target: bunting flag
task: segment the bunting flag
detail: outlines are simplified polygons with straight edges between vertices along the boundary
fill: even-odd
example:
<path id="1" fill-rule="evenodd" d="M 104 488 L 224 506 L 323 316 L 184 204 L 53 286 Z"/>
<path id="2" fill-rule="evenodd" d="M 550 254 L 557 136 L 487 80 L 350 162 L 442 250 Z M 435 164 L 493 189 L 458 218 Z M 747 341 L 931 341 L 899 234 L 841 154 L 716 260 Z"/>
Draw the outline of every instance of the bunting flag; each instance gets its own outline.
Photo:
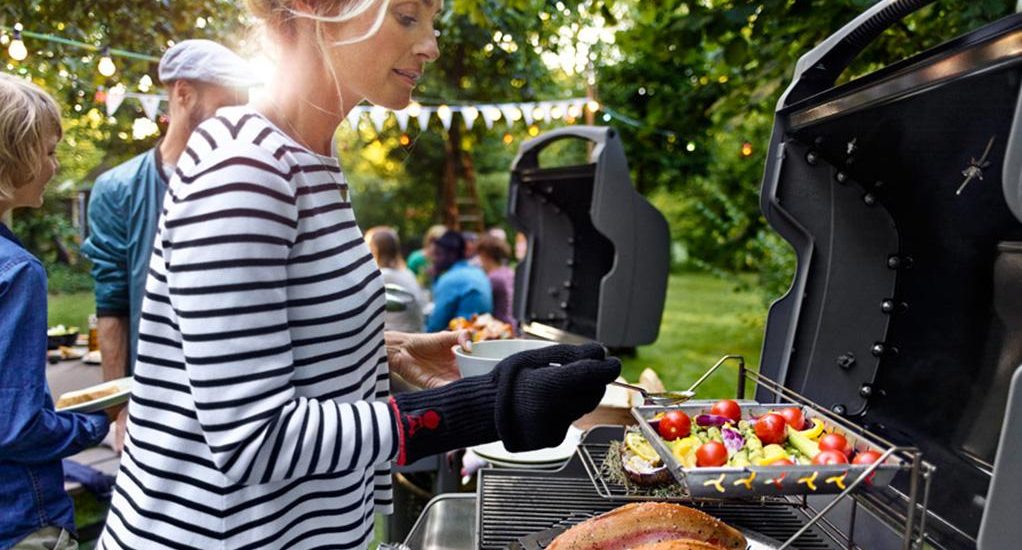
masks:
<path id="1" fill-rule="evenodd" d="M 113 116 L 119 109 L 125 99 L 130 98 L 138 100 L 149 119 L 155 120 L 159 113 L 159 109 L 160 103 L 168 99 L 166 95 L 160 94 L 146 94 L 131 92 L 125 92 L 123 87 L 115 87 L 106 92 L 105 103 L 106 109 L 108 116 Z"/>
<path id="2" fill-rule="evenodd" d="M 149 119 L 155 121 L 158 115 L 159 107 L 161 100 L 160 96 L 148 96 L 139 98 L 139 100 L 145 113 Z"/>
<path id="3" fill-rule="evenodd" d="M 522 121 L 527 126 L 540 122 L 547 123 L 562 119 L 568 121 L 579 118 L 586 109 L 592 109 L 587 98 L 574 98 L 565 100 L 552 101 L 473 105 L 469 104 L 426 106 L 415 103 L 400 111 L 392 111 L 376 106 L 362 105 L 352 108 L 347 118 L 349 126 L 356 127 L 363 113 L 368 113 L 377 131 L 381 132 L 384 128 L 387 117 L 393 114 L 401 131 L 406 131 L 408 122 L 415 118 L 421 131 L 427 131 L 431 118 L 436 117 L 445 130 L 449 130 L 455 122 L 455 114 L 459 114 L 465 129 L 472 130 L 480 117 L 487 129 L 492 129 L 496 122 L 503 119 L 509 130 Z"/>

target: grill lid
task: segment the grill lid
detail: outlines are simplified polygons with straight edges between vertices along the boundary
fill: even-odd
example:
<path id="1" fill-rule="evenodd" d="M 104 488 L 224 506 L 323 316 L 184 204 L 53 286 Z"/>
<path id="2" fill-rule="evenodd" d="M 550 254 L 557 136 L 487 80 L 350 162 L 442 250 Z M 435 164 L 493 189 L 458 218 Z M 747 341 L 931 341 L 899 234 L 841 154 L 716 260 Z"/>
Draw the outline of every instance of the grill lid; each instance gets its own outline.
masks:
<path id="1" fill-rule="evenodd" d="M 669 234 L 666 219 L 633 188 L 619 135 L 611 127 L 582 127 L 561 128 L 524 143 L 512 165 L 508 209 L 510 223 L 528 237 L 528 254 L 516 270 L 514 312 L 527 331 L 561 340 L 574 338 L 595 339 L 611 347 L 629 347 L 655 342 L 664 305 L 669 264 Z M 593 145 L 588 161 L 578 165 L 542 167 L 539 154 L 560 140 L 582 140 Z"/>
<path id="2" fill-rule="evenodd" d="M 1022 16 L 1010 17 L 853 82 L 833 89 L 833 80 L 868 40 L 854 33 L 856 25 L 890 25 L 908 11 L 885 15 L 882 10 L 906 4 L 915 9 L 930 2 L 882 2 L 801 60 L 793 84 L 779 103 L 760 202 L 768 222 L 795 248 L 799 264 L 789 293 L 772 305 L 767 321 L 762 369 L 770 377 L 897 443 L 918 445 L 937 468 L 930 504 L 935 515 L 928 525 L 938 544 L 964 548 L 975 544 L 1004 415 L 1009 379 L 1022 362 L 1022 323 L 1018 315 L 1022 286 L 1022 124 L 1019 120 L 1022 61 Z M 825 59 L 830 81 L 811 76 Z M 854 53 L 829 59 L 827 50 L 842 50 Z"/>

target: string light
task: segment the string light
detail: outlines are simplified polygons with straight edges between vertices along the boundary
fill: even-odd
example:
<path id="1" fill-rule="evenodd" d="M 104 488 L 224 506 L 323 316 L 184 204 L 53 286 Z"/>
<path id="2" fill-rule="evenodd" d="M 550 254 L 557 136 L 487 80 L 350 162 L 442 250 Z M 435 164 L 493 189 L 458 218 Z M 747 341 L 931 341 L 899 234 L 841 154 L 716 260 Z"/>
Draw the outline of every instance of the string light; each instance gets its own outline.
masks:
<path id="1" fill-rule="evenodd" d="M 539 128 L 535 125 L 530 125 L 528 129 L 528 134 L 532 137 L 536 137 L 539 133 Z"/>
<path id="2" fill-rule="evenodd" d="M 741 147 L 741 155 L 744 157 L 750 157 L 753 153 L 753 145 L 749 142 L 744 142 Z"/>
<path id="3" fill-rule="evenodd" d="M 510 145 L 513 143 L 514 139 L 513 135 L 510 133 L 505 133 L 502 139 L 504 144 L 506 145 Z"/>
<path id="4" fill-rule="evenodd" d="M 13 39 L 9 45 L 8 52 L 11 58 L 17 61 L 22 61 L 28 57 L 28 51 L 22 39 L 22 27 L 20 23 L 15 26 L 14 31 Z"/>
<path id="5" fill-rule="evenodd" d="M 586 104 L 586 106 L 590 112 L 594 113 L 600 110 L 601 106 L 599 102 L 595 100 L 589 100 Z"/>
<path id="6" fill-rule="evenodd" d="M 403 133 L 399 138 L 399 142 L 401 146 L 403 146 L 407 147 L 411 142 L 410 136 L 406 133 Z"/>
<path id="7" fill-rule="evenodd" d="M 112 77 L 116 72 L 116 66 L 110 56 L 110 52 L 109 47 L 105 47 L 102 51 L 102 56 L 100 59 L 97 67 L 100 74 L 106 77 Z"/>

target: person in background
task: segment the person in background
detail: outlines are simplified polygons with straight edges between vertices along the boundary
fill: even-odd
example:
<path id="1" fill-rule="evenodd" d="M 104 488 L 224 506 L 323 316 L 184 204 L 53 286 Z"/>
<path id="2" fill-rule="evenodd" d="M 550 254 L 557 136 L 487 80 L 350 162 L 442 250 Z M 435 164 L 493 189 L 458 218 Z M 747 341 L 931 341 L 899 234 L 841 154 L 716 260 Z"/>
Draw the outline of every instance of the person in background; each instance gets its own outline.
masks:
<path id="1" fill-rule="evenodd" d="M 451 320 L 457 317 L 470 318 L 473 314 L 491 313 L 494 305 L 489 281 L 481 268 L 471 265 L 465 257 L 465 242 L 461 234 L 455 231 L 448 231 L 432 244 L 433 269 L 436 280 L 433 289 L 433 308 L 427 320 L 427 332 L 434 332 L 445 330 Z"/>
<path id="2" fill-rule="evenodd" d="M 390 110 L 404 110 L 427 65 L 439 55 L 435 24 L 443 3 L 431 0 L 246 0 L 250 16 L 264 26 L 271 56 L 279 60 L 265 93 L 248 105 L 221 109 L 194 132 L 170 184 L 158 226 L 142 310 L 138 358 L 131 392 L 126 441 L 110 509 L 97 549 L 368 548 L 374 537 L 374 514 L 393 511 L 391 463 L 404 464 L 451 450 L 499 440 L 513 453 L 560 444 L 572 422 L 598 405 L 609 383 L 620 374 L 620 363 L 598 345 L 557 345 L 510 356 L 488 375 L 460 378 L 453 347 L 471 348 L 468 331 L 412 334 L 384 330 L 384 282 L 358 226 L 334 140 L 338 127 L 363 99 Z M 391 395 L 389 381 L 391 372 L 426 390 Z"/>
<path id="3" fill-rule="evenodd" d="M 381 271 L 385 284 L 397 286 L 413 298 L 401 311 L 386 311 L 384 324 L 387 329 L 405 332 L 422 332 L 424 327 L 424 317 L 422 311 L 424 304 L 423 293 L 413 273 L 407 268 L 401 254 L 399 236 L 394 229 L 384 226 L 378 226 L 366 230 L 365 239 L 374 258 Z"/>
<path id="4" fill-rule="evenodd" d="M 480 266 L 479 260 L 477 256 L 477 248 L 479 237 L 477 233 L 470 231 L 463 231 L 461 234 L 465 242 L 465 258 L 471 265 Z"/>
<path id="5" fill-rule="evenodd" d="M 422 244 L 422 248 L 415 250 L 409 254 L 407 262 L 408 267 L 419 279 L 425 286 L 430 286 L 429 273 L 432 260 L 430 256 L 432 243 L 446 232 L 447 228 L 443 225 L 432 225 L 423 237 Z"/>
<path id="6" fill-rule="evenodd" d="M 89 235 L 81 250 L 92 262 L 99 338 L 104 379 L 111 380 L 132 374 L 137 353 L 138 328 L 153 242 L 168 180 L 185 150 L 188 139 L 201 122 L 213 116 L 218 108 L 245 103 L 248 97 L 248 88 L 258 84 L 246 62 L 226 47 L 208 40 L 184 40 L 171 48 L 163 55 L 158 67 L 158 75 L 169 96 L 169 122 L 166 133 L 156 147 L 102 174 L 94 184 L 88 207 Z"/>
<path id="7" fill-rule="evenodd" d="M 478 240 L 477 255 L 490 283 L 493 297 L 493 316 L 515 328 L 517 327 L 513 313 L 514 271 L 508 264 L 510 253 L 510 248 L 506 240 L 494 236 L 490 234 L 485 234 Z"/>
<path id="8" fill-rule="evenodd" d="M 64 489 L 64 475 L 61 460 L 99 443 L 108 432 L 110 420 L 106 414 L 83 414 L 55 411 L 45 375 L 47 342 L 47 275 L 41 262 L 27 251 L 3 223 L 0 221 L 0 548 L 73 550 L 77 548 L 72 501 Z M 0 216 L 19 207 L 40 208 L 45 188 L 59 167 L 54 151 L 62 136 L 59 107 L 51 97 L 33 83 L 0 72 Z"/>

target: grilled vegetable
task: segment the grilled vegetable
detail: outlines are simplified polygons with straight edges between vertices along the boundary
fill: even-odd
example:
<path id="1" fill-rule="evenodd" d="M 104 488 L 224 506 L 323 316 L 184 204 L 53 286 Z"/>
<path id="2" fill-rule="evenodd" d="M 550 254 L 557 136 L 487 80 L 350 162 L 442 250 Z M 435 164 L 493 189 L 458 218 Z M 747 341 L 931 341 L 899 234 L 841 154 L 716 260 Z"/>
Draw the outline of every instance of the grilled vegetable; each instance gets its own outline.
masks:
<path id="1" fill-rule="evenodd" d="M 802 432 L 795 430 L 789 426 L 787 427 L 788 433 L 788 441 L 804 455 L 810 459 L 814 458 L 820 451 L 817 443 L 808 437 Z"/>

